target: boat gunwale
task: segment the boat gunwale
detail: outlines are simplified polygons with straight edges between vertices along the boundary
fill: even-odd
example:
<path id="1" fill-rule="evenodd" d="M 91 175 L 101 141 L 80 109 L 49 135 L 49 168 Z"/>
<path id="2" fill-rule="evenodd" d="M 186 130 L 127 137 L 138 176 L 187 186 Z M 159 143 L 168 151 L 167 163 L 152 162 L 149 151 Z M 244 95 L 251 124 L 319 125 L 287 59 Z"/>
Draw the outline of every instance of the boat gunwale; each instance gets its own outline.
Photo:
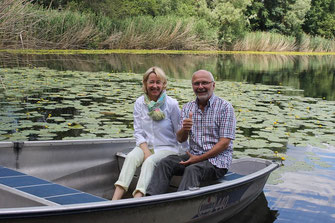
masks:
<path id="1" fill-rule="evenodd" d="M 58 146 L 75 145 L 98 144 L 119 143 L 127 143 L 125 142 L 135 143 L 135 139 L 133 138 L 112 138 L 108 139 L 81 139 L 75 140 L 77 139 L 71 140 L 57 140 L 37 141 L 4 141 L 0 142 L 0 147 L 13 147 L 15 143 L 21 143 L 25 146 L 23 147 L 43 146 Z"/>
<path id="2" fill-rule="evenodd" d="M 13 147 L 14 146 L 14 142 L 7 141 L 4 141 L 0 142 L 0 148 L 4 148 Z"/>

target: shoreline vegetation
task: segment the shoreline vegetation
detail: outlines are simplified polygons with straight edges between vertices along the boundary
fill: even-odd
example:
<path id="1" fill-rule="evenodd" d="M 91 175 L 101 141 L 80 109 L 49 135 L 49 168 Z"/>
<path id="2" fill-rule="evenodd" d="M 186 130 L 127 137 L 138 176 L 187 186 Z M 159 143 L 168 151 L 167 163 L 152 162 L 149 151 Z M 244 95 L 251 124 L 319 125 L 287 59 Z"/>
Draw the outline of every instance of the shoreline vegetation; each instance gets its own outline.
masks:
<path id="1" fill-rule="evenodd" d="M 0 49 L 0 53 L 23 54 L 30 55 L 28 54 L 39 55 L 81 55 L 88 54 L 92 55 L 117 54 L 136 54 L 140 55 L 149 54 L 174 54 L 199 55 L 212 55 L 237 54 L 260 55 L 272 55 L 295 56 L 320 56 L 335 55 L 335 52 L 312 52 L 304 51 L 306 52 L 292 51 L 234 51 L 212 50 L 156 50 L 134 49 L 109 49 L 105 50 L 101 49 L 57 49 L 53 50 L 45 49 Z"/>
<path id="2" fill-rule="evenodd" d="M 253 1 L 249 0 L 238 0 L 242 9 L 231 10 L 231 16 L 237 11 L 241 13 L 240 18 L 232 17 L 224 17 L 225 13 L 223 6 L 228 6 L 228 1 L 197 1 L 204 4 L 197 6 L 197 13 L 192 16 L 182 16 L 177 14 L 159 15 L 155 16 L 147 15 L 130 16 L 123 18 L 112 18 L 106 15 L 98 14 L 91 11 L 85 12 L 73 10 L 73 1 L 67 8 L 55 9 L 34 3 L 39 1 L 19 0 L 2 0 L 0 4 L 0 49 L 7 52 L 18 53 L 63 54 L 62 50 L 70 50 L 75 53 L 84 54 L 88 52 L 92 54 L 97 53 L 101 54 L 114 53 L 176 53 L 199 54 L 227 54 L 231 53 L 266 54 L 272 54 L 277 53 L 299 55 L 333 55 L 335 51 L 335 38 L 324 38 L 317 35 L 308 35 L 301 31 L 295 33 L 291 36 L 271 31 L 258 31 L 247 25 L 244 16 Z M 211 6 L 205 2 L 224 2 Z"/>

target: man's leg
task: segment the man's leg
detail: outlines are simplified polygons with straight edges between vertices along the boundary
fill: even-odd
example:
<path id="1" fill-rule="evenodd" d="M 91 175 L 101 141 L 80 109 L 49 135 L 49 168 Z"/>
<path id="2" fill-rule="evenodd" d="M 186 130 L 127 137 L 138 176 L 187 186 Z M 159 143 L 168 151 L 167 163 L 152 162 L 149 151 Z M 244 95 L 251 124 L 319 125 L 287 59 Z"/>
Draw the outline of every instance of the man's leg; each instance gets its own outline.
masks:
<path id="1" fill-rule="evenodd" d="M 199 187 L 201 182 L 211 181 L 217 179 L 225 174 L 227 170 L 225 169 L 221 169 L 217 168 L 207 160 L 202 162 L 201 162 L 190 165 L 185 168 L 184 174 L 181 182 L 178 188 L 178 191 L 188 190 L 190 188 L 195 187 Z"/>
<path id="2" fill-rule="evenodd" d="M 185 167 L 183 165 L 179 164 L 179 162 L 187 159 L 183 156 L 174 155 L 170 155 L 160 161 L 154 171 L 150 182 L 147 189 L 147 194 L 151 195 L 155 195 L 160 194 L 167 192 L 170 182 L 171 179 L 173 175 L 182 175 L 184 171 Z"/>

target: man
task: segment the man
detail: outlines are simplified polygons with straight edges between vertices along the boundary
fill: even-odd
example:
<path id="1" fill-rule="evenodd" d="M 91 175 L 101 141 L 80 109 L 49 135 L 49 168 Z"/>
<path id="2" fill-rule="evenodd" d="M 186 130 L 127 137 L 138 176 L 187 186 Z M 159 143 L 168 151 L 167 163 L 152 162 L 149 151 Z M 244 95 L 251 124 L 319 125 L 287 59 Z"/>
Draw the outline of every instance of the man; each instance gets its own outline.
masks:
<path id="1" fill-rule="evenodd" d="M 190 149 L 183 155 L 171 155 L 161 160 L 154 172 L 148 188 L 147 193 L 151 195 L 165 193 L 168 189 L 172 175 L 183 175 L 178 191 L 187 190 L 191 188 L 199 187 L 202 182 L 215 180 L 225 175 L 232 161 L 233 143 L 235 136 L 236 121 L 232 105 L 228 102 L 214 95 L 215 84 L 213 76 L 209 71 L 203 70 L 199 70 L 194 73 L 192 77 L 192 84 L 193 90 L 196 96 L 196 100 L 190 102 L 183 106 L 181 120 L 181 127 L 177 134 L 177 138 L 179 142 L 185 142 L 188 138 Z"/>

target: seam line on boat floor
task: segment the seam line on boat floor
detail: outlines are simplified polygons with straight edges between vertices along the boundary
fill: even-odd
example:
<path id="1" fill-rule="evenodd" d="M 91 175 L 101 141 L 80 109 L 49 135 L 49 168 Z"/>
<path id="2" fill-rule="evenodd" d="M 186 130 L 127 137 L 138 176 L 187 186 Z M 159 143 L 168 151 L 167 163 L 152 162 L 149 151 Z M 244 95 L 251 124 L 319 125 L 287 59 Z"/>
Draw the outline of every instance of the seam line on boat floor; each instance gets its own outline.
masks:
<path id="1" fill-rule="evenodd" d="M 24 186 L 13 187 L 16 189 L 26 188 L 33 187 L 37 187 L 42 186 L 51 185 L 54 183 L 47 183 L 45 184 L 28 185 Z"/>
<path id="2" fill-rule="evenodd" d="M 51 196 L 45 197 L 42 198 L 46 199 L 58 197 L 63 197 L 71 195 L 83 194 L 87 194 L 83 192 L 78 192 L 76 193 L 70 193 L 58 195 Z"/>
<path id="3" fill-rule="evenodd" d="M 22 175 L 8 176 L 1 176 L 0 179 L 7 178 L 14 178 L 26 176 L 30 176 L 31 175 L 22 174 Z"/>

